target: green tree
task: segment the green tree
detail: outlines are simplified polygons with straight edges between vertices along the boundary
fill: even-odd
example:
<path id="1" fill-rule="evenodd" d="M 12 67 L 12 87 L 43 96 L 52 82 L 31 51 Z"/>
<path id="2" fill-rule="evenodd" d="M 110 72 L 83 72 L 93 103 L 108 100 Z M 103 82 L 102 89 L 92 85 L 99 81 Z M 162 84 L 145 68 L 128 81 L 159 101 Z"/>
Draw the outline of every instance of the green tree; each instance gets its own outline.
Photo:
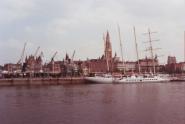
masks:
<path id="1" fill-rule="evenodd" d="M 129 71 L 125 71 L 128 72 L 132 72 L 132 70 L 127 70 Z"/>
<path id="2" fill-rule="evenodd" d="M 115 69 L 114 72 L 122 72 L 118 69 Z"/>
<path id="3" fill-rule="evenodd" d="M 176 73 L 181 73 L 182 71 L 179 67 L 176 69 Z"/>
<path id="4" fill-rule="evenodd" d="M 163 68 L 161 68 L 157 71 L 160 72 L 165 72 L 167 71 Z"/>
<path id="5" fill-rule="evenodd" d="M 175 70 L 171 68 L 168 69 L 170 70 L 168 70 L 170 74 L 173 73 L 175 73 Z"/>

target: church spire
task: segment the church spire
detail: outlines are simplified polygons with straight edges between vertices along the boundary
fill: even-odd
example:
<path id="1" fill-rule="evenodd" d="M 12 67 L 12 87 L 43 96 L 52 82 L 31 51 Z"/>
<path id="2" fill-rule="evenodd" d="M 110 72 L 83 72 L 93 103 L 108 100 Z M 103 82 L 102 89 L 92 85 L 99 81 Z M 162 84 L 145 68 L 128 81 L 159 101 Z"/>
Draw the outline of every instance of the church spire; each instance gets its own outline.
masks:
<path id="1" fill-rule="evenodd" d="M 107 36 L 109 36 L 109 33 L 107 29 Z"/>
<path id="2" fill-rule="evenodd" d="M 68 60 L 69 58 L 69 57 L 66 51 L 66 56 L 65 60 Z"/>
<path id="3" fill-rule="evenodd" d="M 110 42 L 109 31 L 107 30 L 106 42 Z"/>
<path id="4" fill-rule="evenodd" d="M 108 53 L 106 54 L 105 55 L 108 60 L 112 59 L 112 48 L 110 40 L 109 31 L 107 30 L 106 43 L 105 47 L 105 51 Z"/>

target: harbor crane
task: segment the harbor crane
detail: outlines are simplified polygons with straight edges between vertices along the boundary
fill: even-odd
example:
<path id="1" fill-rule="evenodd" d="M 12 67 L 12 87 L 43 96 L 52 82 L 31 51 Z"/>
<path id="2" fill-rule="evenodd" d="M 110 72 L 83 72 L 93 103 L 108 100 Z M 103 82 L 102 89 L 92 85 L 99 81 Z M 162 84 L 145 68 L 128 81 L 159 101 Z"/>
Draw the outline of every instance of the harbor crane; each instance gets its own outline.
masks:
<path id="1" fill-rule="evenodd" d="M 40 57 L 42 60 L 42 57 L 44 57 L 43 51 L 42 53 L 41 51 Z"/>
<path id="2" fill-rule="evenodd" d="M 25 42 L 24 46 L 21 56 L 19 60 L 16 65 L 16 74 L 17 72 L 20 73 L 22 72 L 22 67 L 23 63 L 24 53 L 26 45 L 26 44 Z"/>
<path id="3" fill-rule="evenodd" d="M 75 50 L 71 58 L 71 62 L 73 62 L 74 54 L 75 56 Z"/>
<path id="4" fill-rule="evenodd" d="M 24 46 L 21 56 L 21 57 L 17 63 L 18 64 L 22 64 L 23 62 L 24 53 L 26 44 L 25 42 Z"/>
<path id="5" fill-rule="evenodd" d="M 35 53 L 33 59 L 37 54 L 37 53 L 40 48 L 39 46 L 37 50 Z"/>
<path id="6" fill-rule="evenodd" d="M 41 56 L 39 56 L 42 62 L 43 62 L 42 59 L 43 56 L 44 58 L 44 55 L 42 51 L 40 55 Z"/>
<path id="7" fill-rule="evenodd" d="M 56 56 L 57 52 L 56 52 L 51 59 L 51 62 L 49 62 L 52 64 L 53 68 L 52 66 L 53 69 L 52 70 L 54 74 L 54 63 L 55 62 L 51 63 L 52 61 L 53 60 L 54 62 L 54 57 Z"/>
<path id="8" fill-rule="evenodd" d="M 56 52 L 51 59 L 51 62 L 53 60 L 57 53 L 58 52 Z"/>
<path id="9" fill-rule="evenodd" d="M 56 52 L 51 59 L 52 60 L 48 63 L 52 62 L 52 61 L 55 57 L 57 53 L 58 52 Z"/>

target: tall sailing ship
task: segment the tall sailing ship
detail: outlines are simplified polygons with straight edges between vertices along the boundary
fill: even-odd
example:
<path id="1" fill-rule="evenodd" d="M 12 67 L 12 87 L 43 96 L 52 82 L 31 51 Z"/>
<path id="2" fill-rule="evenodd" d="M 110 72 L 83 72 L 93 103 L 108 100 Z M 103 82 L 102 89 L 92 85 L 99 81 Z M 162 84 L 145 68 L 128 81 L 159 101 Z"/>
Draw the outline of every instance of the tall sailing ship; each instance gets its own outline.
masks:
<path id="1" fill-rule="evenodd" d="M 151 51 L 152 61 L 153 59 L 153 64 L 154 74 L 152 73 L 149 74 L 151 75 L 147 75 L 137 76 L 137 78 L 134 74 L 134 72 L 130 77 L 122 78 L 122 77 L 118 79 L 115 78 L 114 83 L 124 83 L 139 82 L 166 82 L 171 80 L 167 79 L 164 79 L 161 77 L 157 75 L 155 75 L 155 67 L 153 53 L 152 43 L 150 34 L 151 34 L 150 29 L 148 29 L 149 33 L 146 34 L 149 34 L 149 40 L 148 42 L 150 43 L 150 47 L 149 50 Z M 137 43 L 136 40 L 135 27 L 134 27 L 135 43 L 136 47 L 137 57 L 139 69 L 139 74 L 140 72 L 140 67 L 138 53 Z M 120 39 L 120 46 L 122 50 L 121 36 Z M 119 36 L 120 34 L 119 24 L 118 26 Z M 123 58 L 122 56 L 122 61 L 124 61 Z M 123 56 L 123 53 L 122 54 Z"/>

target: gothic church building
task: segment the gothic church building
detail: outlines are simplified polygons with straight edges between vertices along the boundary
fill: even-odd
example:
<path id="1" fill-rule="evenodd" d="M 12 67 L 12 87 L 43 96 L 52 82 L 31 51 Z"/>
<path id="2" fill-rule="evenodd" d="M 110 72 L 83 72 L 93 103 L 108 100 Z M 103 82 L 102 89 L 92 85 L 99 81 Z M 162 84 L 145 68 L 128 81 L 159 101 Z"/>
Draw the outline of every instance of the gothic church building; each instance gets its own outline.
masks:
<path id="1" fill-rule="evenodd" d="M 90 72 L 106 72 L 108 71 L 106 57 L 108 61 L 109 71 L 114 71 L 118 68 L 116 66 L 117 64 L 115 63 L 119 62 L 119 57 L 117 57 L 116 52 L 114 57 L 112 57 L 112 47 L 110 39 L 109 32 L 107 31 L 106 39 L 105 44 L 105 48 L 104 52 L 105 51 L 104 55 L 101 56 L 103 57 L 96 59 L 91 59 L 90 62 L 89 66 L 90 70 Z M 107 50 L 107 55 L 106 53 Z"/>

